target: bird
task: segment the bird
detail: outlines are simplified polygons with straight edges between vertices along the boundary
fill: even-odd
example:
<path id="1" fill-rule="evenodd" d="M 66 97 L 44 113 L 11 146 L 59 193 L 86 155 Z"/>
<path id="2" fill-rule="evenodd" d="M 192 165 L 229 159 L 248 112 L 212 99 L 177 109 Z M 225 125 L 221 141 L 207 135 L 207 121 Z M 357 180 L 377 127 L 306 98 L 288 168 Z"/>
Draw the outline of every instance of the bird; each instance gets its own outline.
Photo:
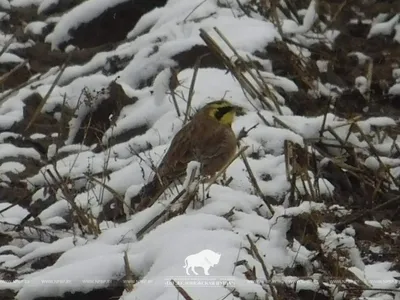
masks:
<path id="1" fill-rule="evenodd" d="M 185 175 L 188 163 L 192 161 L 196 161 L 200 163 L 200 175 L 205 176 L 211 176 L 225 167 L 235 154 L 237 150 L 237 140 L 231 126 L 237 114 L 242 112 L 242 108 L 233 104 L 226 100 L 220 100 L 207 103 L 195 113 L 190 121 L 179 130 L 173 138 L 167 151 L 156 170 L 152 179 L 142 187 L 137 195 L 131 198 L 131 208 L 137 206 L 136 211 L 140 211 L 147 207 L 151 206 L 171 183 Z"/>

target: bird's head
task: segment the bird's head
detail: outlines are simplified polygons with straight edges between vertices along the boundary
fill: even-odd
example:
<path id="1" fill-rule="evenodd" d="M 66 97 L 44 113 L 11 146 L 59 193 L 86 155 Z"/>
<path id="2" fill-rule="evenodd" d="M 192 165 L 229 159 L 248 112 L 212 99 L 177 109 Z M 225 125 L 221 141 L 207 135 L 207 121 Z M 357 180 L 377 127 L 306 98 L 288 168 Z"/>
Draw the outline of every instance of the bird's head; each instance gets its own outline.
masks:
<path id="1" fill-rule="evenodd" d="M 243 110 L 241 107 L 234 105 L 228 101 L 224 100 L 219 100 L 221 101 L 217 101 L 211 102 L 205 105 L 199 112 L 202 112 L 206 114 L 215 119 L 222 124 L 227 125 L 231 125 L 234 119 L 235 115 Z"/>

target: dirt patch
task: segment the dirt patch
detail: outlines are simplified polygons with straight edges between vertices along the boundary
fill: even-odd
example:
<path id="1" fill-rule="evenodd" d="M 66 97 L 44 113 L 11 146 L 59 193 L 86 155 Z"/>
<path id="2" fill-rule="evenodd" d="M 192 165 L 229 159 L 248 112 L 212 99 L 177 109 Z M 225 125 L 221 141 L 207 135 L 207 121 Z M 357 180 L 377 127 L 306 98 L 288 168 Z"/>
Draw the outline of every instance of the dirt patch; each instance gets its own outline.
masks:
<path id="1" fill-rule="evenodd" d="M 18 68 L 19 63 L 2 63 L 4 64 L 0 64 L 0 78 L 3 78 L 0 82 L 0 91 L 4 91 L 5 90 L 14 88 L 20 85 L 26 81 L 31 77 L 31 73 L 26 66 L 25 66 Z"/>
<path id="2" fill-rule="evenodd" d="M 97 143 L 102 144 L 101 141 L 105 131 L 111 127 L 120 113 L 122 108 L 135 103 L 137 99 L 132 99 L 127 96 L 122 88 L 119 84 L 112 82 L 108 88 L 108 97 L 101 102 L 95 109 L 95 110 L 87 114 L 82 122 L 79 130 L 74 139 L 73 143 L 83 143 L 87 145 L 91 145 Z M 140 134 L 141 131 L 137 132 Z"/>
<path id="3" fill-rule="evenodd" d="M 49 114 L 45 113 L 40 113 L 33 122 L 27 130 L 28 125 L 32 119 L 37 108 L 39 106 L 43 99 L 38 93 L 34 93 L 25 99 L 23 101 L 25 105 L 23 111 L 23 119 L 19 122 L 15 123 L 11 128 L 10 131 L 22 133 L 25 137 L 29 137 L 31 135 L 35 133 L 40 133 L 49 136 L 53 133 L 57 133 L 57 130 L 59 126 L 58 121 Z M 43 138 L 38 143 L 44 143 Z M 64 129 L 63 132 L 65 134 L 68 132 Z M 68 110 L 66 107 L 62 110 Z M 46 149 L 48 147 L 42 146 Z M 72 112 L 69 113 L 72 115 Z"/>
<path id="4" fill-rule="evenodd" d="M 100 52 L 112 50 L 115 45 L 109 43 L 92 48 L 82 49 L 75 49 L 68 53 L 57 51 L 52 51 L 50 45 L 42 42 L 38 42 L 31 47 L 13 50 L 12 52 L 20 57 L 29 61 L 30 68 L 31 74 L 42 73 L 46 73 L 50 68 L 61 65 L 68 61 L 68 65 L 81 65 L 86 63 L 91 60 L 93 56 Z"/>
<path id="5" fill-rule="evenodd" d="M 109 43 L 117 42 L 125 39 L 127 34 L 134 26 L 143 14 L 144 14 L 156 7 L 165 6 L 166 0 L 144 1 L 136 1 L 128 0 L 107 10 L 99 16 L 87 23 L 82 24 L 77 28 L 69 33 L 73 38 L 69 41 L 58 46 L 63 50 L 67 44 L 72 44 L 77 46 L 80 48 L 90 48 Z"/>
<path id="6" fill-rule="evenodd" d="M 49 266 L 52 266 L 58 259 L 61 255 L 60 253 L 57 253 L 42 257 L 38 259 L 31 264 L 31 268 L 35 270 L 43 269 Z"/>
<path id="7" fill-rule="evenodd" d="M 287 231 L 287 236 L 289 241 L 294 238 L 300 242 L 306 248 L 311 251 L 319 251 L 321 242 L 318 237 L 318 226 L 315 220 L 316 216 L 317 217 L 314 213 L 314 217 L 308 214 L 301 214 L 293 217 L 291 222 L 291 226 L 288 232 Z"/>
<path id="8" fill-rule="evenodd" d="M 200 59 L 200 63 L 199 67 L 204 68 L 211 68 L 226 69 L 222 62 L 213 55 L 210 51 L 207 46 L 199 45 L 195 45 L 189 50 L 180 53 L 172 57 L 178 64 L 180 69 L 193 68 L 199 58 Z"/>

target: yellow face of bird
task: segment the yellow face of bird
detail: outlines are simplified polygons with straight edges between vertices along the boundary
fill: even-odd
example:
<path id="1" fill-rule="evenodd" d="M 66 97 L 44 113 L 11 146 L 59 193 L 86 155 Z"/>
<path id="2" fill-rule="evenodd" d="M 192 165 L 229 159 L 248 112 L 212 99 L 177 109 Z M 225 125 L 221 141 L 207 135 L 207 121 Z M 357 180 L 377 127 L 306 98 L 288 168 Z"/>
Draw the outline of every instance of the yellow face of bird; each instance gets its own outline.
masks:
<path id="1" fill-rule="evenodd" d="M 222 124 L 231 126 L 237 111 L 241 109 L 237 106 L 225 100 L 220 100 L 222 101 L 216 101 L 208 103 L 202 110 L 205 110 L 208 115 L 215 119 Z"/>

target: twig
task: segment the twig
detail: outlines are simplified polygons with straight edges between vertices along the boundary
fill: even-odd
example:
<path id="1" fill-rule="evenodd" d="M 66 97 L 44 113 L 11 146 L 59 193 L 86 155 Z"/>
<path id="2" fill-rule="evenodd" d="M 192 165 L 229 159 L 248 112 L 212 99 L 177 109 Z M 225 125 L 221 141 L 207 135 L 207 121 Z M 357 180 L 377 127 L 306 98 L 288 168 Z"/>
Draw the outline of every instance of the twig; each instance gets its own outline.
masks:
<path id="1" fill-rule="evenodd" d="M 296 133 L 298 132 L 296 132 L 285 123 L 281 120 L 275 116 L 273 116 L 273 120 L 277 123 L 284 128 Z"/>
<path id="2" fill-rule="evenodd" d="M 226 170 L 233 162 L 238 157 L 246 150 L 250 147 L 249 146 L 245 146 L 238 152 L 237 152 L 221 170 L 211 178 L 205 190 L 208 191 L 212 184 L 216 183 L 215 182 Z"/>
<path id="3" fill-rule="evenodd" d="M 348 0 L 344 0 L 340 5 L 339 7 L 331 19 L 330 23 L 328 24 L 323 32 L 324 33 L 329 29 L 331 28 L 334 22 L 345 6 L 347 4 Z"/>
<path id="4" fill-rule="evenodd" d="M 171 67 L 170 70 L 171 74 L 170 85 L 169 83 L 170 92 L 177 115 L 179 117 L 181 116 L 179 108 L 176 97 L 175 90 L 178 85 L 180 84 L 178 80 L 178 76 L 177 71 L 175 68 Z M 174 84 L 171 84 L 171 82 L 175 82 L 176 83 L 176 87 Z"/>
<path id="5" fill-rule="evenodd" d="M 129 292 L 131 292 L 132 291 L 134 286 L 133 283 L 133 274 L 131 268 L 130 270 L 130 266 L 128 256 L 126 250 L 124 253 L 124 265 L 126 278 L 124 282 L 125 290 Z"/>
<path id="6" fill-rule="evenodd" d="M 371 95 L 371 87 L 373 72 L 373 60 L 371 59 L 369 59 L 368 67 L 366 76 L 367 80 L 367 87 L 366 85 L 367 91 L 365 97 L 368 102 L 369 102 Z"/>
<path id="7" fill-rule="evenodd" d="M 323 121 L 321 125 L 321 128 L 319 134 L 320 134 L 320 138 L 324 137 L 323 136 L 324 130 L 325 132 L 325 128 L 327 117 L 328 112 L 329 114 L 331 104 L 333 100 L 333 99 L 334 98 L 330 97 L 327 103 L 327 107 L 325 112 L 324 115 Z"/>
<path id="8" fill-rule="evenodd" d="M 181 287 L 172 279 L 171 278 L 171 282 L 172 282 L 174 286 L 183 297 L 186 300 L 193 300 L 193 298 Z"/>
<path id="9" fill-rule="evenodd" d="M 59 81 L 66 68 L 69 61 L 72 55 L 72 51 L 68 56 L 65 62 L 61 68 L 59 73 L 52 84 L 52 85 L 49 90 L 36 109 L 33 115 L 26 128 L 25 127 L 25 131 L 27 131 L 36 119 L 39 114 L 40 114 L 41 110 L 50 96 L 55 87 Z"/>
<path id="10" fill-rule="evenodd" d="M 220 59 L 232 74 L 238 81 L 243 89 L 245 91 L 254 99 L 259 99 L 263 103 L 273 112 L 273 108 L 264 98 L 261 92 L 257 90 L 243 74 L 235 66 L 215 41 L 211 37 L 207 32 L 200 28 L 200 36 L 204 41 L 212 53 Z M 244 62 L 244 61 L 237 52 L 234 48 L 229 42 L 218 30 L 219 29 L 214 28 L 227 45 L 228 45 L 235 55 Z"/>
<path id="11" fill-rule="evenodd" d="M 112 188 L 108 185 L 94 177 L 93 176 L 85 175 L 85 176 L 88 180 L 89 181 L 94 181 L 105 189 L 109 191 L 114 197 L 124 205 L 126 206 L 133 212 L 132 208 L 126 203 L 125 202 L 123 198 L 119 195 L 117 191 Z"/>
<path id="12" fill-rule="evenodd" d="M 13 43 L 15 37 L 14 33 L 10 38 L 4 45 L 0 51 L 0 56 L 2 56 L 7 50 L 9 46 Z"/>
<path id="13" fill-rule="evenodd" d="M 250 181 L 254 188 L 257 196 L 259 196 L 264 202 L 267 206 L 271 213 L 274 214 L 274 210 L 269 202 L 262 192 L 259 186 L 252 170 L 248 162 L 247 158 L 244 154 L 244 152 L 243 150 L 240 154 L 241 157 L 248 173 L 250 178 Z"/>
<path id="14" fill-rule="evenodd" d="M 162 217 L 166 214 L 168 209 L 175 203 L 185 194 L 186 190 L 184 188 L 183 190 L 179 192 L 179 193 L 169 204 L 161 213 L 156 216 L 145 225 L 142 229 L 137 232 L 136 236 L 139 241 L 147 231 Z"/>
<path id="15" fill-rule="evenodd" d="M 184 24 L 190 16 L 202 5 L 208 0 L 204 0 L 201 2 L 193 8 L 191 12 L 187 15 L 183 21 Z"/>
<path id="16" fill-rule="evenodd" d="M 338 230 L 342 230 L 348 225 L 354 222 L 359 220 L 366 215 L 372 213 L 381 209 L 385 208 L 390 205 L 400 201 L 400 196 L 398 196 L 388 201 L 386 201 L 386 202 L 367 210 L 356 216 L 348 220 L 342 222 L 335 225 L 335 228 Z"/>
<path id="17" fill-rule="evenodd" d="M 331 133 L 334 138 L 340 143 L 341 147 L 342 148 L 351 156 L 353 156 L 349 148 L 347 147 L 346 146 L 346 142 L 342 140 L 339 136 L 333 129 L 330 125 L 327 129 L 329 133 Z"/>
<path id="18" fill-rule="evenodd" d="M 188 120 L 190 111 L 191 103 L 193 98 L 194 92 L 194 88 L 197 76 L 198 71 L 200 64 L 200 59 L 197 59 L 195 64 L 194 67 L 193 75 L 191 83 L 189 90 L 188 97 L 187 105 L 183 125 L 185 125 Z"/>
<path id="19" fill-rule="evenodd" d="M 16 72 L 23 67 L 30 61 L 27 60 L 25 60 L 19 64 L 12 69 L 12 70 L 0 77 L 0 84 L 1 84 L 8 79 L 7 78 L 14 74 Z M 0 55 L 1 57 L 1 53 Z"/>
<path id="20" fill-rule="evenodd" d="M 251 239 L 249 235 L 247 233 L 246 237 L 249 242 L 251 250 L 254 254 L 254 255 L 261 265 L 265 276 L 268 282 L 270 279 L 271 278 L 264 261 L 261 256 L 258 250 L 258 249 L 254 243 Z M 272 284 L 270 282 L 269 285 L 273 299 L 278 299 L 274 288 Z"/>
<path id="21" fill-rule="evenodd" d="M 0 98 L 0 105 L 7 100 L 8 97 L 15 92 L 18 91 L 24 87 L 29 85 L 41 79 L 42 74 L 38 74 L 40 75 L 32 76 L 34 77 L 18 85 L 12 89 L 7 92 L 4 93 Z"/>
<path id="22" fill-rule="evenodd" d="M 354 123 L 354 125 L 358 130 L 362 137 L 368 145 L 372 151 L 372 153 L 378 161 L 380 165 L 380 166 L 384 167 L 388 175 L 396 185 L 397 186 L 398 186 L 399 188 L 400 184 L 396 178 L 392 175 L 390 171 L 382 161 L 378 154 L 378 152 L 374 145 L 371 143 L 357 123 Z"/>

